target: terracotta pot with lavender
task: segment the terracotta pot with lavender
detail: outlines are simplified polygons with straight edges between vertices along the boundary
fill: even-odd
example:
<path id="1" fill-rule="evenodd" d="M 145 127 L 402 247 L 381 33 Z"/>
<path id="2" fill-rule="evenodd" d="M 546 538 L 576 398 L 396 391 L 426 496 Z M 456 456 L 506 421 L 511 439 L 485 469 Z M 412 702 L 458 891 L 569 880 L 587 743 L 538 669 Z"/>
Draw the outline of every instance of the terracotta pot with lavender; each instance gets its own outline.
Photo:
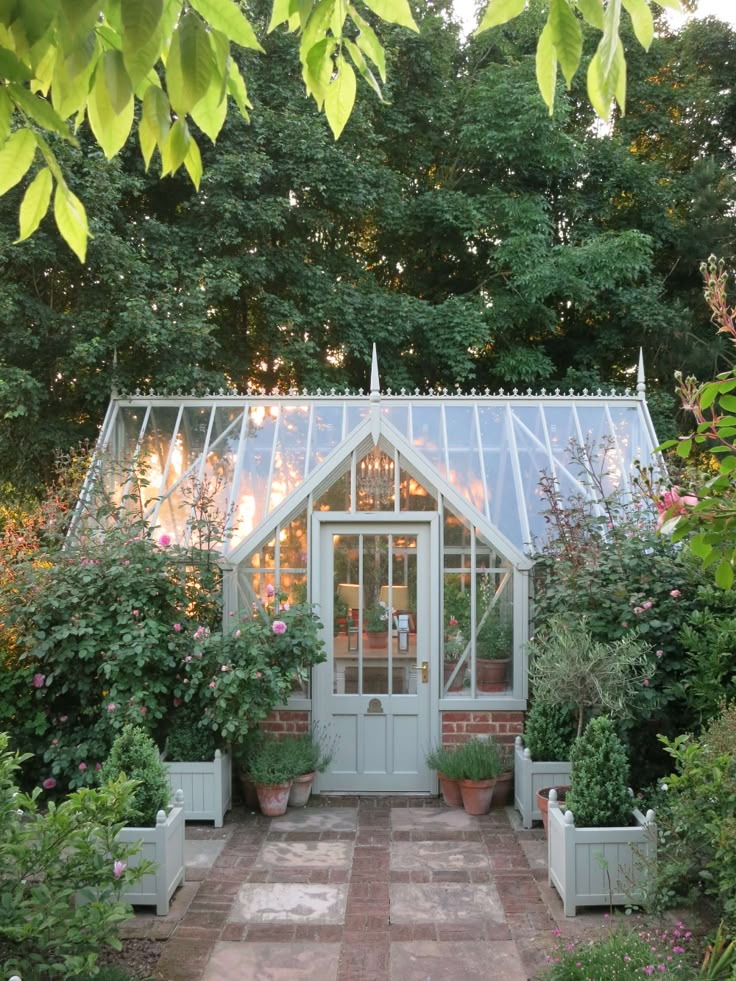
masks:
<path id="1" fill-rule="evenodd" d="M 428 754 L 426 758 L 427 765 L 432 769 L 437 769 L 441 793 L 445 804 L 450 807 L 463 807 L 459 783 L 461 772 L 459 765 L 462 750 L 462 746 L 439 746 Z"/>
<path id="2" fill-rule="evenodd" d="M 326 770 L 333 758 L 335 746 L 334 741 L 330 742 L 324 729 L 314 723 L 307 732 L 294 735 L 285 736 L 282 742 L 283 751 L 290 760 L 294 775 L 288 803 L 290 807 L 304 807 L 308 802 L 317 773 Z"/>
<path id="3" fill-rule="evenodd" d="M 249 764 L 250 776 L 255 786 L 262 813 L 271 817 L 280 816 L 286 812 L 291 785 L 295 772 L 295 759 L 293 751 L 286 740 L 282 741 L 270 736 L 266 736 L 257 752 L 252 755 Z"/>
<path id="4" fill-rule="evenodd" d="M 500 757 L 498 748 L 492 737 L 473 737 L 460 748 L 458 765 L 461 776 L 459 782 L 463 805 L 467 813 L 474 815 L 485 815 L 490 809 L 497 777 L 500 769 Z"/>

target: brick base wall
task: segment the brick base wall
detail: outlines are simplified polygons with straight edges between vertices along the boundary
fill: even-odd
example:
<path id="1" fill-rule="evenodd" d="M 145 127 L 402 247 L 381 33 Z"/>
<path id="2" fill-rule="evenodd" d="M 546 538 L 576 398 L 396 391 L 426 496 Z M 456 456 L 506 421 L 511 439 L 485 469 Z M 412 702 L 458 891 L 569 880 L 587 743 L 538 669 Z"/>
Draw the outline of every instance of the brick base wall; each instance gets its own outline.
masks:
<path id="1" fill-rule="evenodd" d="M 276 710 L 260 724 L 260 728 L 269 733 L 279 735 L 304 733 L 309 731 L 311 713 L 307 710 Z"/>
<path id="2" fill-rule="evenodd" d="M 475 710 L 471 711 L 442 711 L 442 744 L 447 746 L 465 742 L 473 736 L 492 734 L 498 743 L 513 744 L 516 736 L 522 733 L 523 727 L 524 711 L 484 711 Z"/>

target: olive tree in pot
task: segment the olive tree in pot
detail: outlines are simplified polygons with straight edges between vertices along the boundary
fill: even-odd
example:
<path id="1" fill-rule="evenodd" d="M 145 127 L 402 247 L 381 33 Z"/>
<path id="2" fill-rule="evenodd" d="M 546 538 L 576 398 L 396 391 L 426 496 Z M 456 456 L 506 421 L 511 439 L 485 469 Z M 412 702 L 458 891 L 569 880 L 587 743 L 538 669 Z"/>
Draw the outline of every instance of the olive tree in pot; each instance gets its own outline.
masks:
<path id="1" fill-rule="evenodd" d="M 554 790 L 550 795 L 548 822 L 548 878 L 562 897 L 565 915 L 575 915 L 576 907 L 582 905 L 611 905 L 635 902 L 639 899 L 646 875 L 656 857 L 657 837 L 654 812 L 650 810 L 644 815 L 634 807 L 631 793 L 628 788 L 629 764 L 626 749 L 609 717 L 599 716 L 590 722 L 572 749 L 571 789 L 567 795 L 567 810 L 563 813 L 558 804 Z"/>

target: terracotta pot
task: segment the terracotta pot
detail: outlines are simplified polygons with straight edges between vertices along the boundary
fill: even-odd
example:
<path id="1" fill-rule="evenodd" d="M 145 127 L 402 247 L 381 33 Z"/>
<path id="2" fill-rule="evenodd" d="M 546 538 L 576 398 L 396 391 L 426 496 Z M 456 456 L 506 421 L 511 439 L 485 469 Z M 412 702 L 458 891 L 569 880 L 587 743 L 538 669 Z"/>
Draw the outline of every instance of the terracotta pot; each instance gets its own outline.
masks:
<path id="1" fill-rule="evenodd" d="M 288 806 L 293 807 L 302 807 L 306 806 L 311 793 L 316 771 L 310 773 L 297 776 L 293 778 L 288 800 Z"/>
<path id="2" fill-rule="evenodd" d="M 508 668 L 511 662 L 511 658 L 495 659 L 476 658 L 476 681 L 478 689 L 482 691 L 504 691 L 507 687 L 507 678 Z"/>
<path id="3" fill-rule="evenodd" d="M 551 789 L 556 789 L 558 797 L 558 803 L 563 806 L 566 798 L 566 794 L 570 789 L 570 785 L 544 788 L 538 790 L 536 796 L 537 806 L 541 812 L 545 835 L 547 834 L 548 820 L 548 815 L 549 793 Z"/>
<path id="4" fill-rule="evenodd" d="M 270 785 L 256 784 L 256 787 L 260 809 L 265 816 L 274 817 L 284 815 L 287 809 L 290 790 L 292 781 L 284 782 L 286 783 Z"/>
<path id="5" fill-rule="evenodd" d="M 467 813 L 473 815 L 486 815 L 490 810 L 496 779 L 478 781 L 464 780 L 459 781 L 463 805 Z"/>
<path id="6" fill-rule="evenodd" d="M 256 810 L 259 806 L 259 801 L 255 786 L 250 777 L 249 772 L 240 770 L 238 774 L 241 786 L 244 803 L 247 808 L 251 810 Z"/>
<path id="7" fill-rule="evenodd" d="M 463 684 L 465 669 L 461 668 L 447 691 L 458 691 L 462 690 L 464 686 Z M 453 661 L 449 661 L 445 660 L 443 665 L 444 671 L 444 685 L 446 686 L 457 664 Z"/>
<path id="8" fill-rule="evenodd" d="M 513 783 L 513 770 L 509 770 L 498 775 L 493 794 L 493 807 L 505 807 L 510 803 Z"/>
<path id="9" fill-rule="evenodd" d="M 441 791 L 445 804 L 450 807 L 462 807 L 463 803 L 458 781 L 447 777 L 438 770 L 438 775 Z"/>
<path id="10" fill-rule="evenodd" d="M 379 650 L 383 650 L 387 649 L 387 630 L 383 630 L 379 631 L 365 631 L 366 645 L 367 649 Z"/>

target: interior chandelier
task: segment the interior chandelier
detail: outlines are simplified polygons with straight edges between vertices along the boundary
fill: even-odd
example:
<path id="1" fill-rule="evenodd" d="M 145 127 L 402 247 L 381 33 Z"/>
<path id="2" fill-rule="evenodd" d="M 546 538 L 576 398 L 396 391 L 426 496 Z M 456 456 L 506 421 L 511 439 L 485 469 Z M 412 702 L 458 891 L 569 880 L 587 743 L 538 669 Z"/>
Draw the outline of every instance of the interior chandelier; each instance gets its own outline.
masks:
<path id="1" fill-rule="evenodd" d="M 376 446 L 370 455 L 361 460 L 358 472 L 358 488 L 369 506 L 376 507 L 388 503 L 393 499 L 394 489 L 394 476 L 395 468 L 394 461 Z"/>

